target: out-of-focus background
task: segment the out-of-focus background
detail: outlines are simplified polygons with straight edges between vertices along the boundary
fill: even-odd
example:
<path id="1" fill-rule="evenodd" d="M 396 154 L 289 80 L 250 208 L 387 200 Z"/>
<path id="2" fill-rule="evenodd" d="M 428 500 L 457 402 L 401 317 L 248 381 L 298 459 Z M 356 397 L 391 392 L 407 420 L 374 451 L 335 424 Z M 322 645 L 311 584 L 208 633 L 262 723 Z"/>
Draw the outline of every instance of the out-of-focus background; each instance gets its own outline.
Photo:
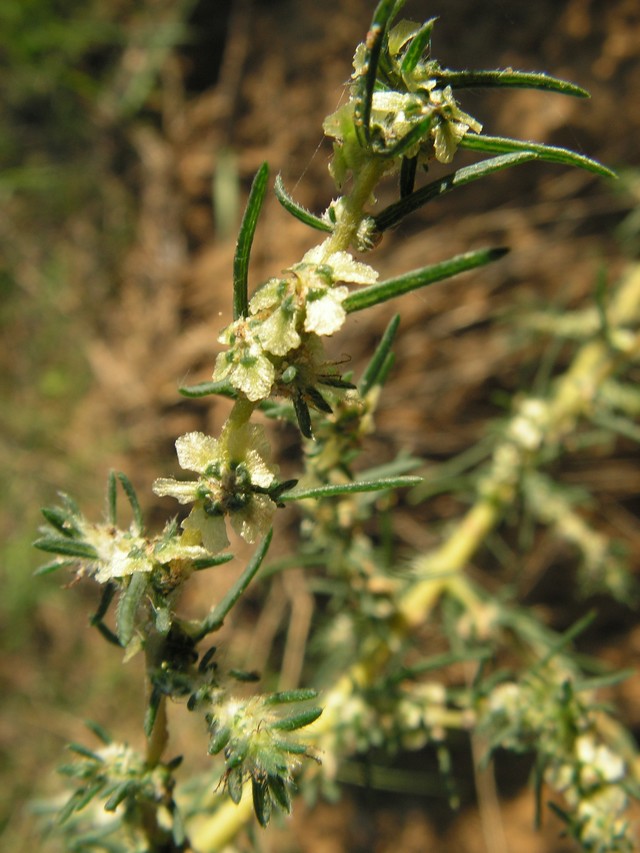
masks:
<path id="1" fill-rule="evenodd" d="M 226 413 L 224 402 L 183 400 L 177 386 L 209 378 L 217 349 L 216 336 L 231 314 L 230 276 L 236 227 L 253 174 L 265 159 L 302 204 L 321 212 L 333 194 L 320 123 L 342 98 L 355 45 L 364 35 L 375 3 L 365 0 L 5 0 L 0 6 L 0 377 L 1 553 L 0 638 L 0 827 L 5 851 L 39 849 L 27 801 L 56 791 L 55 767 L 68 740 L 85 740 L 82 719 L 93 718 L 135 742 L 140 738 L 139 670 L 135 661 L 126 665 L 88 626 L 97 591 L 82 584 L 67 590 L 63 576 L 33 579 L 39 556 L 29 547 L 38 528 L 39 507 L 55 500 L 58 489 L 73 494 L 93 517 L 101 515 L 107 471 L 112 467 L 129 473 L 153 522 L 160 524 L 170 508 L 149 492 L 153 477 L 175 472 L 173 441 L 190 428 L 216 433 Z M 611 285 L 640 250 L 640 60 L 640 8 L 636 0 L 413 0 L 404 16 L 422 20 L 437 15 L 433 53 L 447 67 L 540 69 L 577 82 L 593 94 L 589 102 L 525 91 L 461 92 L 462 107 L 483 122 L 485 131 L 566 146 L 596 157 L 621 172 L 617 183 L 563 167 L 531 164 L 452 194 L 401 226 L 375 252 L 380 271 L 393 275 L 483 245 L 509 245 L 513 251 L 497 265 L 405 298 L 394 377 L 380 411 L 371 459 L 402 447 L 435 463 L 474 445 L 516 392 L 535 384 L 551 344 L 519 332 L 511 317 L 548 304 L 571 307 L 592 302 L 600 275 Z M 264 848 L 308 851 L 483 850 L 473 807 L 433 822 L 427 798 L 385 797 L 375 805 L 358 793 L 303 823 L 294 819 L 293 846 Z M 577 451 L 561 473 L 566 482 L 587 488 L 597 501 L 599 522 L 625 542 L 633 565 L 640 553 L 637 517 L 640 474 L 632 442 L 621 442 L 604 455 Z M 269 197 L 255 237 L 251 286 L 295 262 L 316 238 Z M 558 574 L 572 559 L 543 537 L 522 568 L 524 602 L 543 609 L 553 624 L 571 623 L 571 603 L 558 594 Z M 640 647 L 640 633 L 633 612 L 607 604 L 592 645 L 615 666 L 633 666 Z M 502 806 L 508 841 L 520 852 L 571 850 L 552 830 L 534 835 L 532 805 L 513 790 Z M 383 306 L 350 319 L 347 333 L 334 344 L 337 359 L 347 351 L 357 371 L 392 310 Z M 433 543 L 435 526 L 458 513 L 461 505 L 444 494 L 404 522 L 403 537 L 417 549 Z M 619 689 L 618 702 L 632 728 L 640 727 L 640 691 L 633 678 Z M 296 452 L 292 432 L 277 435 L 283 457 Z M 569 357 L 560 347 L 555 364 Z"/>

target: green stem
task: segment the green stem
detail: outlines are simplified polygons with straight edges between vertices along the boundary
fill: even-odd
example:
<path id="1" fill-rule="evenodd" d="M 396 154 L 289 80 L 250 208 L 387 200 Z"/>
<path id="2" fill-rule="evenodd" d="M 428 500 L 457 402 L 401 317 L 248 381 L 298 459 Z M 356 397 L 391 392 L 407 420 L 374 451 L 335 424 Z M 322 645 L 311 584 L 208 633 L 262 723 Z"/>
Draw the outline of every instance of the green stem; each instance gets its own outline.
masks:
<path id="1" fill-rule="evenodd" d="M 160 763 L 169 740 L 168 720 L 165 696 L 161 696 L 153 721 L 153 727 L 148 735 L 146 749 L 146 762 L 149 768 L 154 768 Z M 155 631 L 151 631 L 147 637 L 145 647 L 145 657 L 147 677 L 148 701 L 153 696 L 153 688 L 152 673 L 161 666 L 164 655 L 166 638 Z"/>
<path id="2" fill-rule="evenodd" d="M 166 697 L 162 696 L 160 700 L 153 728 L 150 736 L 147 741 L 146 756 L 147 765 L 151 768 L 156 767 L 160 762 L 168 743 L 169 739 L 168 718 L 166 704 Z"/>
<path id="3" fill-rule="evenodd" d="M 228 426 L 238 429 L 249 421 L 257 404 L 252 402 L 245 398 L 238 398 L 235 402 L 227 421 Z"/>
<path id="4" fill-rule="evenodd" d="M 354 239 L 364 215 L 364 209 L 372 195 L 374 189 L 384 173 L 387 164 L 381 158 L 370 158 L 364 162 L 362 167 L 355 176 L 353 188 L 349 194 L 343 197 L 343 203 L 342 214 L 332 234 L 326 242 L 326 258 L 335 252 L 348 250 Z"/>

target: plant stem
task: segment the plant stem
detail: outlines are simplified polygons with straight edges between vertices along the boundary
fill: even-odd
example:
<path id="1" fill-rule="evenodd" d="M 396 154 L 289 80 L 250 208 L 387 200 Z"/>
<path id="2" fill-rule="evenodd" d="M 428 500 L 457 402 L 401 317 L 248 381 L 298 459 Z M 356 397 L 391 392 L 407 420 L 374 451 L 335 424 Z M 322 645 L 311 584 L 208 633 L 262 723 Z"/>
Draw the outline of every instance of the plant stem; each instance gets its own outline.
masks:
<path id="1" fill-rule="evenodd" d="M 495 528 L 512 502 L 517 486 L 519 471 L 530 462 L 530 452 L 507 438 L 496 447 L 490 467 L 476 502 L 438 548 L 415 559 L 413 568 L 419 580 L 406 590 L 400 602 L 392 636 L 383 642 L 375 641 L 357 662 L 324 694 L 323 703 L 325 709 L 321 717 L 304 730 L 311 739 L 325 738 L 325 749 L 330 752 L 326 739 L 341 721 L 341 714 L 351 696 L 374 683 L 394 651 L 416 627 L 426 621 L 446 590 L 463 597 L 469 590 L 463 571 L 490 531 Z M 631 327 L 640 317 L 640 264 L 625 277 L 613 299 L 608 312 L 613 339 L 619 341 L 620 350 L 612 349 L 608 341 L 598 339 L 587 342 L 578 351 L 568 370 L 557 379 L 547 400 L 534 399 L 545 407 L 543 443 L 560 441 L 575 425 L 576 421 L 592 410 L 601 384 L 617 370 L 621 359 L 627 359 L 640 352 L 640 332 L 631 332 Z M 237 807 L 228 801 L 192 833 L 196 847 L 204 853 L 214 853 L 230 842 L 252 816 L 251 796 L 245 795 Z M 501 452 L 505 447 L 516 448 L 517 455 L 511 468 L 500 463 Z M 330 251 L 336 251 L 344 245 L 336 241 Z M 514 420 L 524 408 L 522 403 L 514 415 Z"/>
<path id="2" fill-rule="evenodd" d="M 147 765 L 151 768 L 156 767 L 160 762 L 169 739 L 168 723 L 165 696 L 161 696 L 154 719 L 153 727 L 147 739 L 146 758 Z M 149 699 L 152 695 L 153 685 L 152 675 L 162 664 L 166 639 L 156 631 L 152 631 L 147 638 L 145 646 L 145 659 Z"/>
<path id="3" fill-rule="evenodd" d="M 146 763 L 151 769 L 159 764 L 169 741 L 169 736 L 168 721 L 166 703 L 166 697 L 162 696 L 159 702 L 154 724 L 152 731 L 147 741 L 146 756 Z"/>
<path id="4" fill-rule="evenodd" d="M 256 404 L 244 398 L 239 397 L 235 402 L 228 418 L 227 423 L 237 429 L 249 421 L 253 412 L 256 407 Z"/>
<path id="5" fill-rule="evenodd" d="M 371 158 L 366 160 L 362 167 L 356 174 L 351 192 L 343 198 L 343 205 L 342 214 L 333 232 L 326 242 L 326 249 L 325 254 L 327 258 L 335 252 L 348 250 L 354 239 L 364 215 L 364 208 L 371 197 L 374 189 L 384 173 L 386 166 L 385 160 L 377 158 Z"/>

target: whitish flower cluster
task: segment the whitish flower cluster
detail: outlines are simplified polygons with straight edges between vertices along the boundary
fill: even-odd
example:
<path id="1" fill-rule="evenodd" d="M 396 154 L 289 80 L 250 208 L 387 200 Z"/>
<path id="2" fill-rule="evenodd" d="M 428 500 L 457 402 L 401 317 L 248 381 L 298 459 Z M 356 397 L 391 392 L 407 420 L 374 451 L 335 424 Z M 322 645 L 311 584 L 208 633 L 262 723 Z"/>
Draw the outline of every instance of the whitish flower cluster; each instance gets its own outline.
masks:
<path id="1" fill-rule="evenodd" d="M 629 826 L 625 814 L 629 801 L 624 788 L 627 769 L 624 759 L 603 742 L 588 707 L 578 701 L 568 681 L 561 685 L 545 682 L 541 677 L 519 683 L 511 682 L 496 686 L 489 698 L 488 715 L 483 722 L 491 729 L 493 742 L 507 748 L 537 750 L 544 770 L 544 781 L 563 796 L 567 810 L 566 817 L 572 835 L 583 844 L 585 849 L 607 851 L 631 851 L 633 847 L 627 836 Z"/>
<path id="2" fill-rule="evenodd" d="M 181 536 L 174 522 L 168 523 L 160 534 L 152 537 L 145 536 L 137 520 L 127 529 L 121 529 L 110 523 L 95 523 L 86 519 L 72 500 L 63 494 L 63 507 L 44 510 L 50 527 L 42 530 L 43 536 L 34 544 L 42 550 L 57 555 L 54 561 L 39 571 L 50 571 L 65 566 L 75 568 L 78 577 L 89 577 L 101 584 L 112 583 L 121 588 L 126 588 L 134 575 L 144 574 L 159 592 L 170 593 L 194 570 L 210 564 L 210 555 L 204 547 Z"/>
<path id="3" fill-rule="evenodd" d="M 385 67 L 385 85 L 374 90 L 371 103 L 370 136 L 372 152 L 388 159 L 388 172 L 398 168 L 402 157 L 417 158 L 420 163 L 434 158 L 443 163 L 451 162 L 461 139 L 468 131 L 481 132 L 481 124 L 459 108 L 450 86 L 441 84 L 439 77 L 440 67 L 436 61 L 404 61 L 414 40 L 424 26 L 404 19 L 389 31 L 387 59 L 389 67 Z M 361 93 L 360 82 L 368 71 L 369 54 L 366 44 L 360 44 L 355 54 L 353 80 L 350 100 L 324 121 L 324 132 L 335 140 L 332 173 L 338 187 L 342 186 L 349 172 L 357 173 L 370 154 L 363 149 L 356 130 L 358 102 Z"/>
<path id="4" fill-rule="evenodd" d="M 96 558 L 86 563 L 81 572 L 90 576 L 100 583 L 123 580 L 137 573 L 145 573 L 176 574 L 176 566 L 184 567 L 188 563 L 204 559 L 209 556 L 205 548 L 187 542 L 178 535 L 172 535 L 171 527 L 166 529 L 168 534 L 149 539 L 131 530 L 122 530 L 106 524 L 94 524 L 82 519 L 81 528 L 84 541 L 96 549 Z"/>
<path id="5" fill-rule="evenodd" d="M 216 554 L 228 545 L 224 516 L 229 516 L 234 530 L 248 542 L 254 542 L 268 532 L 277 505 L 268 492 L 277 485 L 276 476 L 277 468 L 269 462 L 269 445 L 263 429 L 258 425 L 246 423 L 239 426 L 228 420 L 218 440 L 196 431 L 177 438 L 176 447 L 179 464 L 185 469 L 199 474 L 196 480 L 181 481 L 171 478 L 157 479 L 152 490 L 159 496 L 172 496 L 182 504 L 193 503 L 194 507 L 182 525 L 185 531 L 185 537 L 197 545 L 201 544 L 211 553 Z"/>
<path id="6" fill-rule="evenodd" d="M 307 381 L 313 383 L 309 365 L 316 360 L 315 338 L 335 334 L 345 321 L 346 313 L 342 304 L 350 291 L 344 284 L 373 284 L 379 275 L 370 267 L 354 260 L 350 254 L 342 251 L 327 254 L 323 244 L 307 252 L 300 263 L 284 271 L 280 277 L 270 279 L 258 289 L 250 301 L 248 316 L 237 319 L 222 332 L 218 340 L 230 348 L 218 356 L 213 375 L 215 381 L 228 380 L 234 388 L 253 402 L 268 398 L 275 384 L 279 393 L 286 393 L 292 366 L 301 365 Z M 314 366 L 321 372 L 321 363 Z"/>
<path id="7" fill-rule="evenodd" d="M 77 780 L 81 785 L 62 808 L 59 818 L 61 824 L 73 813 L 83 811 L 85 820 L 94 830 L 108 823 L 112 832 L 116 827 L 118 818 L 123 819 L 132 808 L 142 808 L 145 804 L 160 808 L 162 817 L 170 821 L 171 785 L 170 766 L 162 764 L 150 767 L 144 756 L 131 749 L 127 744 L 110 743 L 95 751 L 73 745 L 72 750 L 77 753 L 77 761 L 60 769 L 65 775 Z M 92 800 L 92 811 L 84 812 L 85 808 Z"/>
<path id="8" fill-rule="evenodd" d="M 226 769 L 223 777 L 230 797 L 237 804 L 241 799 L 245 780 L 251 777 L 254 808 L 259 821 L 263 826 L 267 824 L 273 807 L 279 808 L 287 812 L 291 810 L 290 792 L 293 786 L 293 777 L 302 757 L 316 758 L 294 733 L 309 725 L 321 715 L 321 708 L 306 704 L 317 694 L 311 690 L 294 690 L 242 699 L 230 698 L 217 703 L 207 718 L 210 733 L 209 752 L 215 754 L 223 752 L 226 762 Z"/>

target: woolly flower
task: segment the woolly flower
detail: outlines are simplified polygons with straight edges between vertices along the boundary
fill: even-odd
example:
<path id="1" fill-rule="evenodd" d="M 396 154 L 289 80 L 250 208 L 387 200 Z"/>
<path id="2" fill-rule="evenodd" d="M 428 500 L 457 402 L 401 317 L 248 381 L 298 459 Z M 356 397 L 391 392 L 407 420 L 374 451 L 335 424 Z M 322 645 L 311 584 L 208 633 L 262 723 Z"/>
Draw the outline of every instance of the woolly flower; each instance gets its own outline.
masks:
<path id="1" fill-rule="evenodd" d="M 253 296 L 249 305 L 251 329 L 255 339 L 259 340 L 263 350 L 277 357 L 282 357 L 302 344 L 301 332 L 313 333 L 319 336 L 330 336 L 344 324 L 347 315 L 342 304 L 350 291 L 338 283 L 367 284 L 375 282 L 378 274 L 371 267 L 356 261 L 346 252 L 335 252 L 325 257 L 325 243 L 308 252 L 300 262 L 284 273 L 283 277 L 270 279 Z"/>
<path id="2" fill-rule="evenodd" d="M 355 52 L 351 99 L 326 119 L 323 126 L 325 134 L 335 139 L 334 155 L 330 169 L 338 186 L 342 186 L 349 172 L 358 173 L 371 155 L 383 155 L 387 174 L 399 169 L 403 157 L 415 158 L 422 164 L 434 157 L 443 164 L 451 162 L 461 140 L 468 131 L 481 132 L 481 124 L 461 109 L 456 102 L 451 86 L 439 87 L 440 66 L 434 61 L 421 61 L 408 68 L 403 62 L 408 46 L 421 28 L 403 20 L 388 35 L 389 60 L 392 68 L 389 78 L 395 81 L 395 89 L 386 86 L 374 89 L 370 102 L 368 144 L 363 147 L 362 135 L 356 132 L 356 113 L 362 87 L 361 79 L 369 73 L 370 53 L 363 44 Z"/>
<path id="3" fill-rule="evenodd" d="M 275 378 L 275 367 L 265 353 L 261 342 L 254 332 L 250 323 L 243 317 L 228 326 L 218 338 L 219 342 L 228 345 L 230 349 L 218 355 L 212 379 L 219 381 L 226 379 L 238 390 L 244 393 L 250 401 L 255 402 L 268 397 Z"/>
<path id="4" fill-rule="evenodd" d="M 97 557 L 87 565 L 86 572 L 99 583 L 122 579 L 139 572 L 148 573 L 154 569 L 153 553 L 148 541 L 144 537 L 129 530 L 120 530 L 110 525 L 100 524 L 92 524 L 83 520 L 80 530 L 84 541 L 95 549 Z"/>
<path id="5" fill-rule="evenodd" d="M 433 130 L 433 140 L 436 159 L 440 162 L 445 163 L 451 162 L 456 152 L 459 143 L 469 130 L 479 133 L 482 129 L 482 125 L 471 116 L 460 109 L 455 100 L 451 87 L 447 86 L 444 90 L 436 89 L 431 92 L 430 97 L 433 107 L 437 111 L 439 119 Z"/>
<path id="6" fill-rule="evenodd" d="M 181 503 L 194 503 L 194 508 L 182 524 L 186 536 L 203 545 L 209 552 L 216 553 L 228 545 L 224 516 L 229 515 L 233 529 L 248 542 L 253 542 L 267 533 L 277 506 L 266 492 L 276 481 L 276 468 L 268 462 L 269 446 L 263 430 L 260 426 L 246 423 L 238 427 L 228 421 L 218 440 L 199 432 L 188 433 L 178 438 L 176 448 L 180 466 L 199 475 L 194 481 L 180 481 L 170 478 L 156 480 L 152 489 L 158 496 L 173 496 Z"/>
<path id="7" fill-rule="evenodd" d="M 208 552 L 202 547 L 186 541 L 169 525 L 160 536 L 149 539 L 133 529 L 121 530 L 109 524 L 93 524 L 80 516 L 76 516 L 76 522 L 80 540 L 95 552 L 95 556 L 83 561 L 78 574 L 88 575 L 99 583 L 121 582 L 135 574 L 156 572 L 158 577 L 165 577 L 167 573 L 171 574 L 172 567 L 181 566 L 183 570 L 177 574 L 178 580 L 193 562 L 208 557 Z"/>
<path id="8" fill-rule="evenodd" d="M 328 239 L 307 252 L 303 258 L 300 265 L 307 264 L 322 265 L 330 268 L 333 281 L 355 284 L 372 284 L 377 281 L 378 273 L 368 265 L 357 261 L 346 251 L 338 251 L 325 256 Z"/>

